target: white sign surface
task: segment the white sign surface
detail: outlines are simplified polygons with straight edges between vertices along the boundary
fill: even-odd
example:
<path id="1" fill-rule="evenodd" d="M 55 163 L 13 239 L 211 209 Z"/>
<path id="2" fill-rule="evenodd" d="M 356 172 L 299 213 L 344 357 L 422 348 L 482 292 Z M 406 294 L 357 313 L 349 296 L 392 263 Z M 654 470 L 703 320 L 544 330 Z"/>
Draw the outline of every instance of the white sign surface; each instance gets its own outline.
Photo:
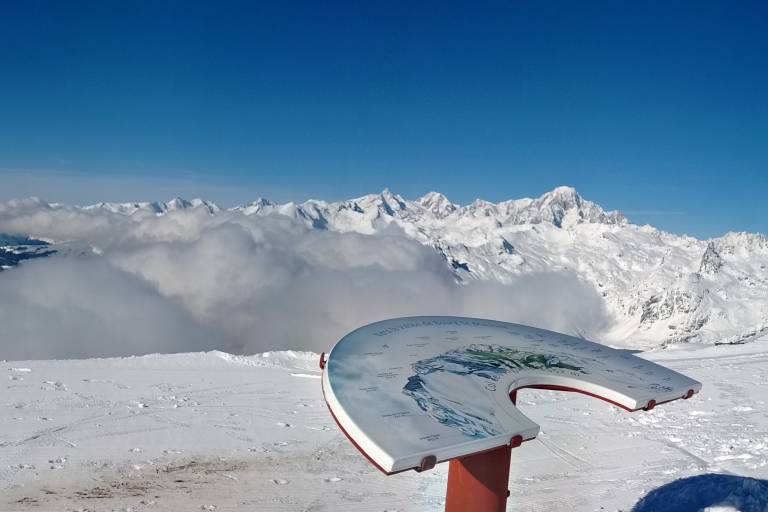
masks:
<path id="1" fill-rule="evenodd" d="M 535 438 L 540 427 L 522 414 L 510 400 L 510 393 L 522 387 L 538 386 L 582 391 L 632 411 L 692 395 L 701 389 L 700 383 L 681 374 L 628 353 L 567 335 L 532 327 L 489 320 L 457 317 L 410 317 L 386 320 L 362 327 L 342 338 L 329 353 L 322 384 L 328 406 L 340 427 L 361 452 L 382 471 L 390 473 L 418 467 L 424 457 L 435 456 L 438 462 L 506 445 L 518 434 L 525 440 Z"/>

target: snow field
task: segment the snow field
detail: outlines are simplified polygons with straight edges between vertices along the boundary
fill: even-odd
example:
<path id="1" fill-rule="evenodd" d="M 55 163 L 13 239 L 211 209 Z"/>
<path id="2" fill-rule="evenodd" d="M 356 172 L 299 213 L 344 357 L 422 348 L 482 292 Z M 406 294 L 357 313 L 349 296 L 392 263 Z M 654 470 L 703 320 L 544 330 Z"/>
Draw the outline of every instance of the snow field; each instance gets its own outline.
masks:
<path id="1" fill-rule="evenodd" d="M 1 365 L 3 382 L 0 397 L 0 511 L 108 510 L 133 511 L 182 510 L 337 511 L 433 511 L 442 509 L 448 464 L 421 474 L 410 472 L 389 477 L 380 474 L 351 446 L 332 420 L 323 401 L 314 354 L 284 353 L 246 357 L 210 352 L 117 359 L 16 362 Z M 600 401 L 575 394 L 523 390 L 518 397 L 519 407 L 543 428 L 540 437 L 513 451 L 509 510 L 554 511 L 630 510 L 646 495 L 654 496 L 682 478 L 693 483 L 673 496 L 705 495 L 694 486 L 720 477 L 736 482 L 737 492 L 718 484 L 725 494 L 707 504 L 709 511 L 752 510 L 743 495 L 765 507 L 764 484 L 743 477 L 761 479 L 768 475 L 768 418 L 764 410 L 768 389 L 768 339 L 742 346 L 684 347 L 644 355 L 704 382 L 703 392 L 692 399 L 665 404 L 649 412 L 626 413 Z"/>

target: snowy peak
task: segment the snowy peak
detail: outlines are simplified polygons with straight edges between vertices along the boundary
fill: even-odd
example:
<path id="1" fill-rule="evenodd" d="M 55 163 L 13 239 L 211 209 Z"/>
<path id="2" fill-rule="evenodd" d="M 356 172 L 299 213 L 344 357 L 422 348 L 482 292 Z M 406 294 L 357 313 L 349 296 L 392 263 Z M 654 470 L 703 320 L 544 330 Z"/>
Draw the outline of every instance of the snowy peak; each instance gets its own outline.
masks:
<path id="1" fill-rule="evenodd" d="M 537 201 L 544 204 L 556 203 L 568 207 L 577 207 L 581 204 L 583 200 L 574 187 L 568 186 L 559 186 L 552 190 L 543 194 Z"/>
<path id="2" fill-rule="evenodd" d="M 385 188 L 380 195 L 384 203 L 386 203 L 390 208 L 397 209 L 401 210 L 406 208 L 405 201 L 400 195 L 396 195 L 391 192 L 389 188 Z"/>
<path id="3" fill-rule="evenodd" d="M 381 193 L 368 195 L 353 200 L 363 211 L 372 210 L 376 210 L 381 214 L 393 216 L 398 212 L 405 211 L 407 208 L 406 201 L 399 195 L 394 195 L 387 187 Z M 339 203 L 331 203 L 335 205 Z"/>
<path id="4" fill-rule="evenodd" d="M 584 201 L 574 188 L 570 187 L 562 186 L 544 194 L 540 197 L 531 203 L 530 208 L 536 211 L 544 213 L 550 213 L 556 225 L 564 217 L 567 212 L 575 210 L 580 213 L 584 205 Z"/>
<path id="5" fill-rule="evenodd" d="M 191 200 L 187 200 L 179 197 L 175 197 L 167 202 L 127 202 L 123 203 L 107 202 L 102 202 L 87 206 L 81 208 L 85 210 L 105 210 L 114 213 L 132 215 L 137 212 L 144 212 L 158 215 L 162 215 L 172 211 L 202 208 L 212 215 L 218 213 L 221 209 L 219 206 L 212 202 L 197 198 Z"/>
<path id="6" fill-rule="evenodd" d="M 573 187 L 560 186 L 532 201 L 524 213 L 533 217 L 524 220 L 531 223 L 550 222 L 558 227 L 583 222 L 609 224 L 620 224 L 626 222 L 624 216 L 618 212 L 606 212 L 599 206 L 593 202 L 584 200 Z"/>
<path id="7" fill-rule="evenodd" d="M 434 216 L 438 218 L 442 218 L 451 214 L 457 210 L 458 206 L 450 202 L 446 196 L 438 192 L 433 191 L 426 194 L 417 200 L 417 203 L 423 208 L 428 211 Z"/>
<path id="8" fill-rule="evenodd" d="M 606 212 L 598 205 L 581 197 L 574 188 L 563 186 L 550 191 L 535 199 L 527 198 L 504 201 L 497 204 L 478 199 L 469 205 L 461 208 L 459 214 L 474 217 L 490 217 L 496 220 L 499 225 L 515 225 L 548 223 L 560 228 L 565 228 L 579 223 L 622 224 L 627 223 L 627 219 L 618 211 Z"/>
<path id="9" fill-rule="evenodd" d="M 164 204 L 167 210 L 179 210 L 193 207 L 191 202 L 177 196 L 170 200 L 170 201 Z"/>
<path id="10" fill-rule="evenodd" d="M 758 233 L 736 232 L 728 232 L 723 236 L 712 240 L 717 250 L 723 254 L 734 254 L 738 253 L 747 254 L 751 253 L 768 254 L 768 236 Z"/>
<path id="11" fill-rule="evenodd" d="M 714 244 L 711 240 L 708 244 L 701 261 L 699 271 L 700 273 L 705 274 L 713 275 L 717 273 L 722 265 L 722 260 L 720 254 L 716 249 Z"/>
<path id="12" fill-rule="evenodd" d="M 256 200 L 246 205 L 243 205 L 232 208 L 231 211 L 238 211 L 246 215 L 252 215 L 260 213 L 266 210 L 270 211 L 274 209 L 275 204 L 266 199 L 262 198 L 257 198 Z"/>
<path id="13" fill-rule="evenodd" d="M 160 205 L 163 203 L 151 202 L 127 202 L 123 203 L 107 202 L 100 202 L 95 204 L 83 207 L 84 210 L 104 210 L 114 213 L 131 215 L 138 211 L 150 212 L 156 214 L 161 214 L 165 211 Z"/>
<path id="14" fill-rule="evenodd" d="M 161 209 L 164 204 L 164 212 L 170 211 L 190 209 L 199 208 L 203 208 L 208 211 L 208 213 L 213 214 L 217 213 L 222 209 L 214 203 L 199 198 L 195 198 L 191 200 L 187 200 L 179 197 L 175 197 L 170 201 L 161 205 Z"/>

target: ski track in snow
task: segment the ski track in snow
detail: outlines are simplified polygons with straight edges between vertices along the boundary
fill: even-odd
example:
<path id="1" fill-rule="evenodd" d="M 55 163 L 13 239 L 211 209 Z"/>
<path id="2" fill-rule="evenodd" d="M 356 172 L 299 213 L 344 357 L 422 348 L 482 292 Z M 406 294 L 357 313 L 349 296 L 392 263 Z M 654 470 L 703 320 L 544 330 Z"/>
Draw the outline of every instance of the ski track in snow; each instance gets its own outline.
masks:
<path id="1" fill-rule="evenodd" d="M 309 357 L 274 356 L 275 364 L 266 364 L 263 356 L 248 358 L 211 353 L 120 359 L 4 363 L 0 368 L 4 381 L 0 402 L 0 511 L 114 511 L 201 510 L 317 511 L 431 511 L 442 510 L 448 464 L 420 474 L 412 472 L 386 477 L 373 468 L 339 432 L 324 403 L 317 372 L 308 365 Z M 643 355 L 703 381 L 702 393 L 687 401 L 677 401 L 646 412 L 628 413 L 583 395 L 531 390 L 521 391 L 518 404 L 522 411 L 543 427 L 540 437 L 513 451 L 508 511 L 555 511 L 630 510 L 646 493 L 681 478 L 711 473 L 759 478 L 768 478 L 768 418 L 765 401 L 768 396 L 768 339 L 742 346 L 682 347 Z"/>

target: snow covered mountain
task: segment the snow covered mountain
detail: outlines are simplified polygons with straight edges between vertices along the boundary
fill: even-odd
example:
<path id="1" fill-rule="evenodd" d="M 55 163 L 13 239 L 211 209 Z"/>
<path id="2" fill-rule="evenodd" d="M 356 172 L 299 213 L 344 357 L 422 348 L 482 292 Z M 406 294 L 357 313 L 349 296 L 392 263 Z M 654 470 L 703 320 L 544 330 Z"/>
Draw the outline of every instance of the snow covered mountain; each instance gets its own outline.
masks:
<path id="1" fill-rule="evenodd" d="M 315 228 L 374 234 L 394 223 L 410 236 L 440 252 L 460 280 L 480 279 L 509 283 L 521 273 L 559 270 L 571 272 L 598 288 L 616 322 L 605 336 L 605 341 L 618 343 L 631 339 L 643 346 L 694 340 L 741 344 L 768 332 L 768 238 L 761 234 L 733 233 L 707 241 L 666 233 L 649 226 L 634 226 L 618 211 L 606 212 L 596 204 L 584 199 L 572 187 L 559 187 L 535 199 L 526 198 L 495 203 L 479 200 L 465 206 L 456 205 L 439 193 L 433 191 L 412 202 L 386 189 L 380 193 L 340 202 L 308 201 L 301 204 L 276 204 L 263 200 L 233 209 L 246 215 L 284 215 L 298 219 Z"/>
<path id="2" fill-rule="evenodd" d="M 54 254 L 56 250 L 50 248 L 48 244 L 42 241 L 23 236 L 6 235 L 0 234 L 0 271 L 9 269 L 26 260 L 44 257 Z"/>
<path id="3" fill-rule="evenodd" d="M 386 189 L 380 193 L 337 202 L 315 201 L 279 204 L 263 199 L 227 210 L 200 198 L 189 201 L 177 198 L 165 203 L 105 203 L 75 208 L 92 213 L 101 211 L 117 215 L 163 216 L 179 210 L 191 210 L 212 216 L 257 218 L 271 216 L 292 218 L 311 229 L 376 236 L 396 228 L 426 246 L 433 248 L 445 261 L 458 282 L 487 281 L 510 284 L 521 275 L 544 272 L 566 272 L 597 289 L 613 322 L 600 334 L 603 342 L 645 347 L 687 341 L 723 343 L 743 343 L 768 333 L 768 238 L 761 234 L 731 233 L 709 240 L 671 234 L 648 226 L 634 225 L 618 211 L 606 211 L 596 204 L 584 199 L 572 187 L 559 187 L 536 198 L 526 198 L 493 203 L 479 199 L 465 206 L 457 205 L 436 191 L 410 201 Z M 51 209 L 72 208 L 61 205 L 46 205 Z"/>
<path id="4" fill-rule="evenodd" d="M 221 210 L 216 204 L 197 198 L 188 201 L 179 197 L 176 197 L 167 202 L 143 202 L 123 203 L 101 202 L 93 205 L 82 207 L 85 210 L 105 210 L 115 213 L 132 214 L 138 211 L 146 212 L 161 215 L 171 211 L 181 210 L 195 208 L 203 208 L 208 210 L 212 214 L 216 213 Z"/>
<path id="5" fill-rule="evenodd" d="M 291 203 L 277 204 L 264 199 L 231 209 L 249 215 L 281 214 L 303 220 L 313 226 L 340 231 L 351 231 L 372 234 L 392 223 L 396 223 L 416 238 L 424 239 L 418 233 L 440 237 L 441 231 L 451 231 L 453 227 L 463 232 L 478 228 L 501 228 L 508 226 L 546 223 L 561 228 L 584 222 L 590 223 L 623 224 L 627 222 L 620 212 L 606 212 L 596 204 L 583 199 L 572 187 L 559 187 L 534 200 L 529 198 L 492 203 L 479 199 L 464 207 L 450 202 L 446 196 L 437 192 L 431 192 L 414 201 L 409 201 L 387 189 L 378 194 L 372 194 L 349 200 L 329 203 L 324 201 L 310 200 L 300 204 Z"/>

